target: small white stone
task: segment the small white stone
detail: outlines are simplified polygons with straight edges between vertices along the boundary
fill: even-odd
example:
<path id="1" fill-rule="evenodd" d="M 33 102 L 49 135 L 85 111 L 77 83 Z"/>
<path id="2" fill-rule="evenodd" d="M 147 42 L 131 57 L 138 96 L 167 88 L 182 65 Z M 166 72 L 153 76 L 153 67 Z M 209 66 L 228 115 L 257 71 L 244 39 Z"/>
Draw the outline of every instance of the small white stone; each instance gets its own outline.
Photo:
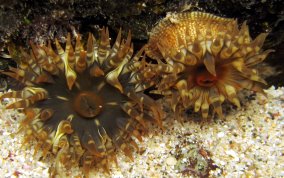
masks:
<path id="1" fill-rule="evenodd" d="M 233 150 L 228 150 L 227 149 L 226 154 L 231 156 L 236 159 L 235 160 L 235 161 L 239 161 L 239 158 L 237 153 Z"/>
<path id="2" fill-rule="evenodd" d="M 172 166 L 176 165 L 177 161 L 175 157 L 169 156 L 171 157 L 169 157 L 166 159 L 166 163 L 167 165 Z"/>
<path id="3" fill-rule="evenodd" d="M 5 159 L 8 158 L 9 155 L 9 151 L 7 149 L 3 149 L 1 152 L 1 156 Z"/>
<path id="4" fill-rule="evenodd" d="M 224 132 L 220 132 L 217 134 L 218 138 L 221 138 L 225 136 L 225 133 Z"/>

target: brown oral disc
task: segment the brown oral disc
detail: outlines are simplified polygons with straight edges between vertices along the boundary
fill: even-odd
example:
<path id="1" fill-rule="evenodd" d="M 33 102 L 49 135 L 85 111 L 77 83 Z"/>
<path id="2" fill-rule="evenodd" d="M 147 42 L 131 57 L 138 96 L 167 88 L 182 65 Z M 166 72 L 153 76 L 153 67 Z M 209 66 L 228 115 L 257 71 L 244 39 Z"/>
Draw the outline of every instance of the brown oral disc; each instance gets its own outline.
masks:
<path id="1" fill-rule="evenodd" d="M 77 96 L 76 96 L 73 104 L 74 106 L 75 111 L 80 115 L 86 118 L 92 118 L 98 115 L 102 111 L 103 107 L 103 103 L 102 98 L 97 95 L 96 93 L 92 92 L 85 92 L 87 91 L 79 93 Z"/>

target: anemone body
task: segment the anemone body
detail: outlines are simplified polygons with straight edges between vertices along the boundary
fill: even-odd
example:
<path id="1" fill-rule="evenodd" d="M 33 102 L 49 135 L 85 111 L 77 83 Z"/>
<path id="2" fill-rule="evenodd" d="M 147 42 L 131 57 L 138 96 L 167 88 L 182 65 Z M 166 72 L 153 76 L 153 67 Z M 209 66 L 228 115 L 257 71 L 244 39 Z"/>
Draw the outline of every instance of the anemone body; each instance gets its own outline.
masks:
<path id="1" fill-rule="evenodd" d="M 221 104 L 227 99 L 239 108 L 240 104 L 237 94 L 240 90 L 245 89 L 251 90 L 263 93 L 262 86 L 266 82 L 259 77 L 255 65 L 263 61 L 272 50 L 260 51 L 267 34 L 264 33 L 252 40 L 250 36 L 248 26 L 244 22 L 240 29 L 236 20 L 218 17 L 211 14 L 198 12 L 183 12 L 185 13 L 172 14 L 161 20 L 151 31 L 149 41 L 146 48 L 146 54 L 157 61 L 158 65 L 153 65 L 152 70 L 156 73 L 152 79 L 156 82 L 157 90 L 153 92 L 164 95 L 170 99 L 172 109 L 178 114 L 189 108 L 194 108 L 195 113 L 201 111 L 203 118 L 208 118 L 209 109 L 223 117 Z"/>
<path id="2" fill-rule="evenodd" d="M 36 150 L 41 149 L 43 158 L 49 154 L 54 154 L 56 159 L 50 174 L 64 176 L 62 166 L 69 168 L 73 164 L 77 164 L 82 167 L 86 176 L 92 166 L 102 167 L 107 170 L 110 162 L 116 161 L 115 153 L 120 149 L 132 160 L 132 151 L 139 149 L 136 140 L 142 141 L 141 136 L 147 132 L 146 121 L 151 120 L 160 123 L 162 112 L 159 106 L 150 98 L 142 93 L 135 92 L 140 82 L 129 82 L 134 78 L 144 78 L 140 73 L 144 67 L 143 62 L 140 61 L 140 57 L 143 52 L 143 47 L 134 57 L 130 33 L 126 40 L 121 40 L 121 30 L 113 46 L 111 48 L 108 29 L 103 28 L 101 34 L 100 41 L 96 41 L 91 33 L 85 46 L 81 43 L 80 36 L 77 37 L 75 45 L 71 44 L 71 38 L 68 34 L 65 50 L 55 39 L 55 50 L 50 46 L 37 46 L 32 43 L 30 53 L 20 50 L 19 56 L 11 56 L 14 58 L 18 57 L 21 62 L 18 68 L 11 68 L 7 71 L 2 71 L 2 73 L 18 80 L 26 86 L 23 90 L 4 93 L 1 98 L 18 98 L 21 99 L 7 106 L 7 109 L 22 108 L 25 115 L 19 130 L 25 133 L 24 144 L 32 140 L 37 140 Z"/>

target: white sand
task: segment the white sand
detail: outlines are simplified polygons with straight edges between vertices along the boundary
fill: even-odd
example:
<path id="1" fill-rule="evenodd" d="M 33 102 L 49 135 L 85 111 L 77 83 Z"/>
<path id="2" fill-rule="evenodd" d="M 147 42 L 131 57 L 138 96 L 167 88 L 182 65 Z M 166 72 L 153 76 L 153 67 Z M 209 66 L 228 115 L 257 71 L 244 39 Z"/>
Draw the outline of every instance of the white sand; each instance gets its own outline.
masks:
<path id="1" fill-rule="evenodd" d="M 121 153 L 118 154 L 118 169 L 113 165 L 111 177 L 196 177 L 201 175 L 196 172 L 197 168 L 206 170 L 208 167 L 215 168 L 215 170 L 208 171 L 210 177 L 284 177 L 284 88 L 275 89 L 272 87 L 265 92 L 269 95 L 267 99 L 260 95 L 256 95 L 256 99 L 252 100 L 244 96 L 242 100 L 243 107 L 238 110 L 234 109 L 230 109 L 231 105 L 227 105 L 225 120 L 217 119 L 202 123 L 191 120 L 195 116 L 190 115 L 185 123 L 181 124 L 172 118 L 172 113 L 168 112 L 168 116 L 164 122 L 165 131 L 163 133 L 156 126 L 152 128 L 149 137 L 144 137 L 144 142 L 140 144 L 141 150 L 146 149 L 142 154 L 134 154 L 134 162 L 132 162 Z M 48 168 L 52 162 L 52 158 L 48 161 L 38 161 L 39 154 L 33 157 L 33 147 L 29 145 L 21 149 L 21 144 L 22 134 L 17 134 L 14 138 L 10 135 L 16 132 L 19 125 L 18 121 L 23 116 L 14 110 L 3 110 L 2 104 L 0 107 L 0 146 L 1 150 L 0 155 L 0 177 L 48 177 Z M 69 171 L 72 175 L 80 177 L 80 172 L 77 167 Z M 98 170 L 92 171 L 92 177 L 105 177 Z"/>

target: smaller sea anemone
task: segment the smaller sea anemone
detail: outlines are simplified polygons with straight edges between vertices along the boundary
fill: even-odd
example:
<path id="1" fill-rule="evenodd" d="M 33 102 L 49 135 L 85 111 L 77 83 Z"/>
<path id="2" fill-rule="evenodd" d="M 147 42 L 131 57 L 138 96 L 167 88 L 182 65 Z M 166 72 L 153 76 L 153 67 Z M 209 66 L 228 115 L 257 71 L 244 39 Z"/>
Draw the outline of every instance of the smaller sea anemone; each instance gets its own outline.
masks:
<path id="1" fill-rule="evenodd" d="M 107 28 L 102 28 L 100 40 L 97 42 L 91 33 L 84 48 L 79 35 L 74 46 L 68 33 L 65 49 L 55 40 L 56 51 L 52 47 L 50 42 L 47 46 L 37 46 L 31 43 L 32 48 L 29 54 L 22 48 L 14 58 L 19 58 L 20 63 L 18 68 L 9 67 L 9 71 L 2 71 L 1 73 L 16 79 L 27 86 L 22 90 L 5 93 L 0 98 L 17 98 L 21 99 L 7 106 L 6 109 L 22 108 L 26 118 L 20 123 L 20 131 L 25 132 L 24 144 L 32 140 L 37 140 L 36 151 L 41 149 L 43 158 L 52 153 L 56 157 L 54 166 L 51 170 L 51 175 L 65 176 L 61 166 L 68 168 L 74 164 L 81 166 L 87 176 L 91 167 L 96 166 L 102 167 L 107 171 L 110 162 L 116 162 L 116 151 L 121 150 L 132 160 L 132 151 L 139 149 L 136 140 L 142 141 L 141 136 L 147 132 L 146 120 L 155 121 L 161 126 L 162 112 L 160 106 L 153 100 L 145 94 L 136 92 L 136 88 L 140 88 L 139 81 L 143 80 L 144 74 L 139 72 L 144 70 L 145 60 L 140 61 L 140 57 L 143 52 L 143 47 L 134 57 L 130 32 L 126 40 L 121 40 L 121 30 L 113 46 L 110 46 L 109 32 Z"/>
<path id="2" fill-rule="evenodd" d="M 157 61 L 159 65 L 153 65 L 152 70 L 156 72 L 156 76 L 151 80 L 159 80 L 156 83 L 157 90 L 152 92 L 165 95 L 170 98 L 172 109 L 178 114 L 189 107 L 193 107 L 195 112 L 201 111 L 203 118 L 207 118 L 209 110 L 211 109 L 220 116 L 223 117 L 221 104 L 226 100 L 228 100 L 239 108 L 240 104 L 237 94 L 240 90 L 245 89 L 263 93 L 262 85 L 267 83 L 258 75 L 255 65 L 263 61 L 272 50 L 261 51 L 261 48 L 267 35 L 265 32 L 261 34 L 253 40 L 250 38 L 248 26 L 244 22 L 239 30 L 237 21 L 232 19 L 218 17 L 207 13 L 196 12 L 186 13 L 172 14 L 160 21 L 156 27 L 154 27 L 150 34 L 150 38 L 146 48 L 146 54 Z"/>

